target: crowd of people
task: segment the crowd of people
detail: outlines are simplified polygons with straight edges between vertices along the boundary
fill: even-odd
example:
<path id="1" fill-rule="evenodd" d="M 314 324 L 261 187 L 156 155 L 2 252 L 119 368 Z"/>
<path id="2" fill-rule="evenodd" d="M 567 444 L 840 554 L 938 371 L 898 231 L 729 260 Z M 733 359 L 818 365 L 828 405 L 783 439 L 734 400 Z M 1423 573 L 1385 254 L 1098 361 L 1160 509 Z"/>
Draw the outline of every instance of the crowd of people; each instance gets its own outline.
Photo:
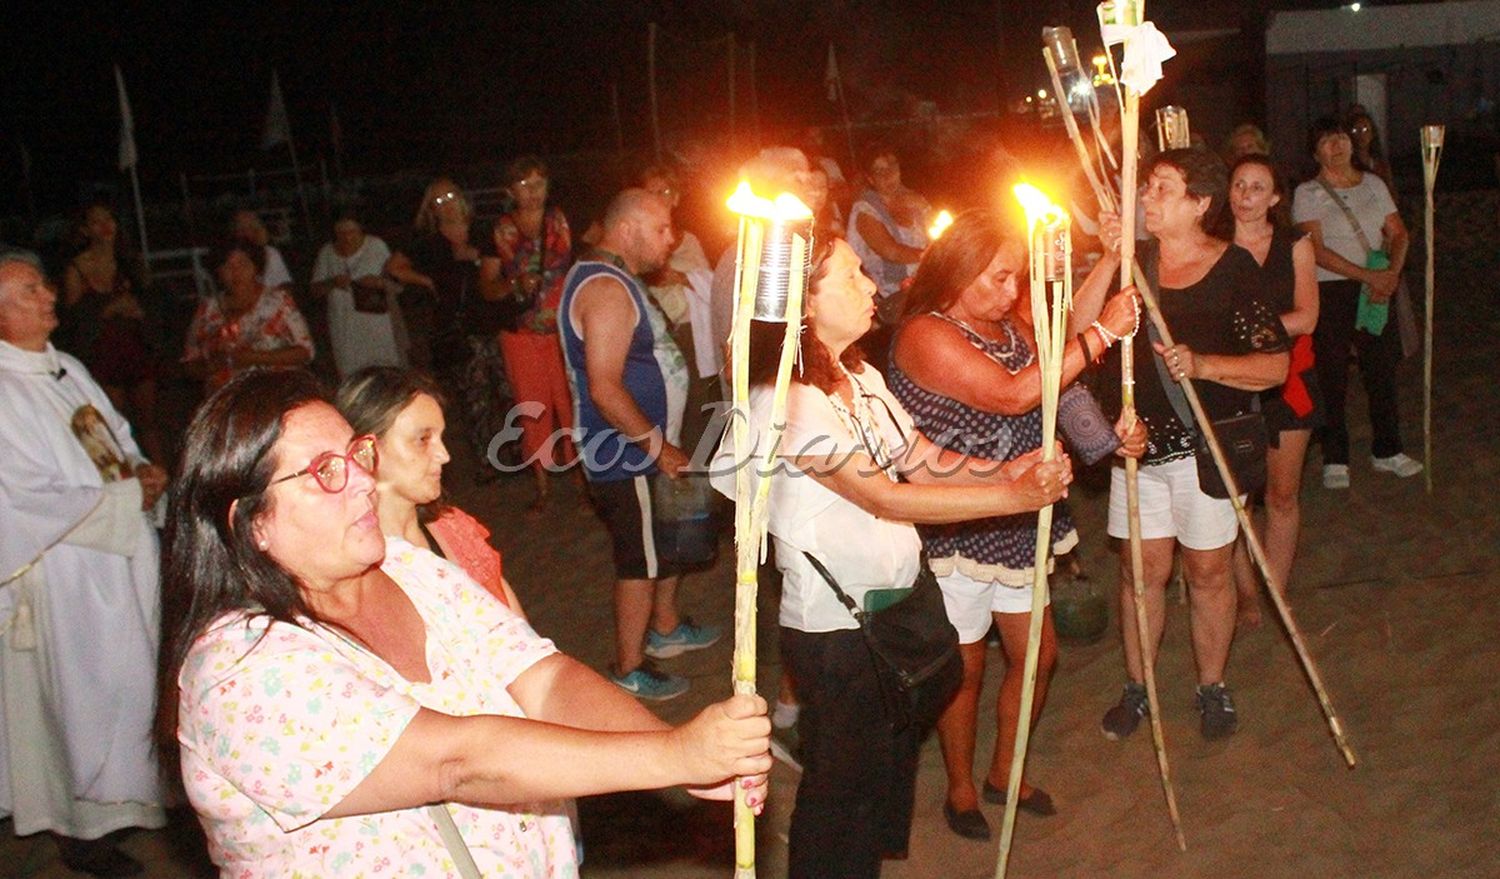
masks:
<path id="1" fill-rule="evenodd" d="M 1245 558 L 1233 500 L 1204 480 L 1202 439 L 1180 384 L 1191 379 L 1210 422 L 1259 415 L 1267 437 L 1263 535 L 1273 588 L 1286 590 L 1297 549 L 1304 458 L 1316 433 L 1327 491 L 1352 485 L 1345 401 L 1350 357 L 1357 360 L 1370 402 L 1372 470 L 1407 478 L 1423 469 L 1401 447 L 1395 381 L 1401 338 L 1391 308 L 1409 245 L 1368 113 L 1314 125 L 1307 146 L 1319 173 L 1292 189 L 1255 126 L 1237 128 L 1220 155 L 1201 147 L 1161 151 L 1142 168 L 1140 260 L 1176 342 L 1168 347 L 1143 318 L 1139 291 L 1118 285 L 1120 218 L 1098 216 L 1099 255 L 1077 288 L 1062 360 L 1062 448 L 1045 456 L 1025 225 L 1009 209 L 973 208 L 929 241 L 929 204 L 903 181 L 898 151 L 872 144 L 849 179 L 831 158 L 785 145 L 759 150 L 738 171 L 759 193 L 793 192 L 813 210 L 815 233 L 779 466 L 769 473 L 771 563 L 780 581 L 778 643 L 783 673 L 773 712 L 759 697 L 726 697 L 674 729 L 641 704 L 680 697 L 691 685 L 662 663 L 719 642 L 729 620 L 696 622 L 678 609 L 683 577 L 694 569 L 661 535 L 662 494 L 707 472 L 730 498 L 741 450 L 704 409 L 725 399 L 736 251 L 719 228 L 682 229 L 683 169 L 646 167 L 575 235 L 541 159 L 521 156 L 505 168 L 506 208 L 486 223 L 456 181 L 440 176 L 425 188 L 406 235 L 386 243 L 353 212 L 339 214 L 301 287 L 255 211 L 238 211 L 209 259 L 218 289 L 200 300 L 179 345 L 164 338 L 139 260 L 122 245 L 111 206 L 91 203 L 79 214 L 77 250 L 54 281 L 26 251 L 0 253 L 0 400 L 4 400 L 0 614 L 0 804 L 19 834 L 52 831 L 68 866 L 98 876 L 131 876 L 142 867 L 114 845 L 127 828 L 160 827 L 179 784 L 204 825 L 212 859 L 226 875 L 339 875 L 395 869 L 446 875 L 575 875 L 579 857 L 572 797 L 680 785 L 705 798 L 727 798 L 734 783 L 761 809 L 773 750 L 801 771 L 789 840 L 792 877 L 871 876 L 908 849 L 919 744 L 935 728 L 947 773 L 943 816 L 960 838 L 991 838 L 980 804 L 1006 802 L 1034 588 L 1037 511 L 1054 504 L 1048 569 L 1081 541 L 1065 501 L 1076 468 L 1112 463 L 1107 536 L 1120 539 L 1120 621 L 1125 687 L 1100 724 L 1108 739 L 1129 737 L 1149 712 L 1143 678 L 1164 633 L 1166 585 L 1179 561 L 1187 583 L 1201 735 L 1222 739 L 1240 723 L 1226 668 L 1237 626 L 1260 621 L 1260 580 Z M 561 654 L 529 621 L 484 523 L 451 503 L 444 483 L 491 481 L 502 467 L 531 474 L 534 514 L 546 509 L 555 472 L 574 473 L 600 517 L 611 547 L 614 661 L 597 672 Z M 930 581 L 940 589 L 962 668 L 896 700 L 855 615 Z M 751 440 L 768 421 L 785 329 L 755 321 L 748 346 Z M 994 711 L 995 747 L 980 777 L 974 770 L 981 684 L 992 632 L 1006 667 Z M 159 381 L 171 371 L 201 383 L 204 398 L 176 443 L 160 417 Z M 1138 458 L 1145 605 L 1133 597 L 1123 461 Z M 1040 716 L 1059 645 L 1047 610 L 1032 717 Z M 1067 806 L 1023 779 L 1017 807 L 1042 817 Z M 1134 410 L 1120 396 L 1121 339 L 1134 338 Z M 307 370 L 320 361 L 336 390 Z"/>

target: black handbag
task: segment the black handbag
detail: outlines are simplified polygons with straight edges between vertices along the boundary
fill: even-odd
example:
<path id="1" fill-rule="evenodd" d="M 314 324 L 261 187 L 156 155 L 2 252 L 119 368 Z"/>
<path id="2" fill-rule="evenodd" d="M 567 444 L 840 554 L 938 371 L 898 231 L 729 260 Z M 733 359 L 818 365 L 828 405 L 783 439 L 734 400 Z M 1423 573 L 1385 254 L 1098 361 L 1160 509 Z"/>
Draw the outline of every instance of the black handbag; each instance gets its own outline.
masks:
<path id="1" fill-rule="evenodd" d="M 963 670 L 957 632 L 948 617 L 940 588 L 924 557 L 910 592 L 901 600 L 876 612 L 860 609 L 819 560 L 804 550 L 804 555 L 856 620 L 882 680 L 888 682 L 906 698 L 894 701 L 893 724 L 903 726 L 913 721 L 932 722 L 962 681 Z"/>
<path id="2" fill-rule="evenodd" d="M 372 284 L 361 283 L 357 280 L 351 283 L 351 291 L 354 307 L 358 312 L 373 314 L 386 314 L 389 310 L 389 294 L 382 280 Z"/>
<path id="3" fill-rule="evenodd" d="M 1252 494 L 1264 489 L 1267 477 L 1266 456 L 1268 441 L 1268 432 L 1263 415 L 1259 411 L 1212 421 L 1212 427 L 1240 494 Z M 1228 499 L 1232 496 L 1223 481 L 1201 429 L 1194 449 L 1200 488 L 1206 495 L 1219 499 Z"/>

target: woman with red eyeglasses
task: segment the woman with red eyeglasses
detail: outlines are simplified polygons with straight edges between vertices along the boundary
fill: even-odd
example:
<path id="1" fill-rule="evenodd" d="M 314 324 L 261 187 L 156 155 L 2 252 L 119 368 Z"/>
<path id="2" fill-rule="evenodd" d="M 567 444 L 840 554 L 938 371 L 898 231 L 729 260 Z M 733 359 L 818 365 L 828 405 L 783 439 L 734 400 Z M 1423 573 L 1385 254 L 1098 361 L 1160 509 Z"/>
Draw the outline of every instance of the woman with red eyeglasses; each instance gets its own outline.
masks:
<path id="1" fill-rule="evenodd" d="M 210 856 L 225 876 L 359 875 L 576 876 L 576 849 L 566 810 L 568 797 L 689 784 L 699 796 L 728 798 L 730 780 L 739 776 L 753 807 L 764 803 L 769 725 L 761 698 L 740 695 L 711 706 L 676 730 L 588 668 L 567 657 L 456 566 L 411 544 L 387 543 L 376 510 L 377 439 L 354 432 L 309 374 L 256 371 L 237 376 L 203 403 L 188 430 L 167 533 L 157 744 L 163 754 L 179 754 L 183 783 L 206 831 Z"/>

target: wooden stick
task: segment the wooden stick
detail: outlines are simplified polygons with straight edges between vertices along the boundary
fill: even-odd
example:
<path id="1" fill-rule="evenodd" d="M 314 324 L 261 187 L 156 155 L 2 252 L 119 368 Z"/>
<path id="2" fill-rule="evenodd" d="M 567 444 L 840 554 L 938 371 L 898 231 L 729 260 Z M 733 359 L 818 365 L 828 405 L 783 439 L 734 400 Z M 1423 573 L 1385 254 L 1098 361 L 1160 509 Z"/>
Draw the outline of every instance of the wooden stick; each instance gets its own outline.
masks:
<path id="1" fill-rule="evenodd" d="M 736 544 L 735 638 L 732 662 L 732 685 L 735 693 L 754 693 L 756 681 L 756 597 L 758 589 L 758 541 L 754 540 L 752 524 L 753 492 L 749 420 L 748 343 L 760 257 L 761 224 L 741 216 L 735 276 L 736 286 L 731 341 L 731 374 L 736 474 L 735 532 Z M 736 783 L 734 793 L 735 879 L 752 879 L 755 874 L 754 814 L 746 802 L 743 788 Z"/>
<path id="2" fill-rule="evenodd" d="M 1099 207 L 1106 210 L 1116 210 L 1116 203 L 1112 192 L 1100 179 L 1094 169 L 1093 162 L 1067 100 L 1056 65 L 1050 50 L 1044 47 L 1043 54 L 1052 81 L 1055 97 L 1066 129 L 1078 155 L 1079 160 L 1088 181 L 1095 194 Z"/>
<path id="3" fill-rule="evenodd" d="M 1350 769 L 1356 765 L 1356 757 L 1346 738 L 1343 728 L 1282 591 L 1283 584 L 1275 578 L 1266 559 L 1262 545 L 1241 498 L 1237 485 L 1212 426 L 1203 408 L 1191 379 L 1184 378 L 1180 383 L 1196 421 L 1200 428 L 1227 489 L 1252 558 L 1269 588 L 1270 597 L 1284 624 L 1295 651 L 1312 686 L 1324 713 L 1336 744 Z M 1134 266 L 1134 275 L 1137 288 L 1145 301 L 1148 314 L 1165 346 L 1171 347 L 1174 343 L 1155 296 L 1139 267 Z"/>
<path id="4" fill-rule="evenodd" d="M 1425 242 L 1426 250 L 1425 285 L 1424 358 L 1424 413 L 1423 417 L 1424 441 L 1425 486 L 1427 493 L 1432 494 L 1434 489 L 1432 435 L 1431 425 L 1432 403 L 1434 297 L 1435 285 L 1435 209 L 1434 196 L 1435 182 L 1441 154 L 1441 137 L 1436 147 L 1430 143 L 1431 136 L 1428 129 L 1441 126 L 1424 126 L 1422 137 L 1425 193 Z"/>
<path id="5" fill-rule="evenodd" d="M 1135 458 L 1125 458 L 1125 475 L 1130 563 L 1137 638 L 1145 688 L 1147 693 L 1152 737 L 1163 793 L 1179 850 L 1186 851 L 1186 842 L 1171 776 L 1154 670 L 1157 644 L 1151 642 L 1145 608 L 1145 589 L 1139 491 L 1139 461 Z M 1139 270 L 1135 260 L 1135 212 L 1139 143 L 1139 93 L 1126 87 L 1121 119 L 1123 160 L 1121 196 L 1121 285 L 1125 287 Z M 1127 428 L 1135 428 L 1134 335 L 1127 335 L 1121 341 L 1121 376 L 1122 410 Z"/>
<path id="6" fill-rule="evenodd" d="M 1043 462 L 1056 459 L 1056 424 L 1061 385 L 1062 358 L 1071 303 L 1071 238 L 1065 239 L 1061 278 L 1052 282 L 1052 307 L 1049 314 L 1044 288 L 1048 261 L 1052 258 L 1050 235 L 1043 254 L 1033 227 L 1029 242 L 1031 253 L 1031 305 L 1041 392 Z M 1031 727 L 1041 637 L 1048 599 L 1047 566 L 1051 548 L 1051 535 L 1054 506 L 1048 503 L 1038 514 L 1032 601 L 1016 735 L 1009 774 L 1000 846 L 995 877 L 1005 879 Z"/>
<path id="7" fill-rule="evenodd" d="M 770 417 L 763 437 L 764 451 L 755 474 L 750 470 L 756 463 L 750 444 L 748 364 L 749 337 L 765 227 L 761 222 L 742 218 L 736 274 L 737 286 L 731 343 L 736 473 L 736 573 L 735 638 L 731 675 L 735 694 L 756 694 L 757 659 L 756 655 L 758 568 L 766 533 L 771 477 L 785 424 L 791 374 L 797 356 L 804 286 L 803 262 L 811 241 L 799 235 L 793 236 L 786 310 L 786 330 L 776 375 Z M 756 879 L 754 813 L 746 802 L 744 789 L 735 785 L 734 812 L 736 879 Z"/>

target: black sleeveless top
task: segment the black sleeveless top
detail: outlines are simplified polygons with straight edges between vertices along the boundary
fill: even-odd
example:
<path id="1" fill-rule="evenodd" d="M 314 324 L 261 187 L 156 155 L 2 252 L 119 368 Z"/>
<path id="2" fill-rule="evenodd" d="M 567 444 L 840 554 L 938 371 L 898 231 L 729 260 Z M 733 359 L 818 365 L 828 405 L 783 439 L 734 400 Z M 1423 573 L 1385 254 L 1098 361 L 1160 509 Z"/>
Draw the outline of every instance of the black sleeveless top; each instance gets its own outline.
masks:
<path id="1" fill-rule="evenodd" d="M 1183 289 L 1161 288 L 1155 291 L 1173 340 L 1199 354 L 1235 356 L 1289 351 L 1290 345 L 1275 306 L 1269 301 L 1262 268 L 1249 252 L 1232 243 L 1201 280 Z M 1171 404 L 1153 360 L 1157 359 L 1147 328 L 1149 320 L 1144 314 L 1134 339 L 1135 409 L 1148 428 L 1148 442 L 1142 465 L 1164 463 L 1193 455 L 1197 431 L 1182 423 Z M 1199 378 L 1193 382 L 1208 417 L 1215 420 L 1251 411 L 1254 394 Z M 1122 409 L 1119 381 L 1121 365 L 1120 346 L 1113 346 L 1106 355 L 1099 403 L 1113 421 Z M 1153 265 L 1158 258 L 1157 241 L 1142 242 L 1137 253 L 1143 267 Z"/>

